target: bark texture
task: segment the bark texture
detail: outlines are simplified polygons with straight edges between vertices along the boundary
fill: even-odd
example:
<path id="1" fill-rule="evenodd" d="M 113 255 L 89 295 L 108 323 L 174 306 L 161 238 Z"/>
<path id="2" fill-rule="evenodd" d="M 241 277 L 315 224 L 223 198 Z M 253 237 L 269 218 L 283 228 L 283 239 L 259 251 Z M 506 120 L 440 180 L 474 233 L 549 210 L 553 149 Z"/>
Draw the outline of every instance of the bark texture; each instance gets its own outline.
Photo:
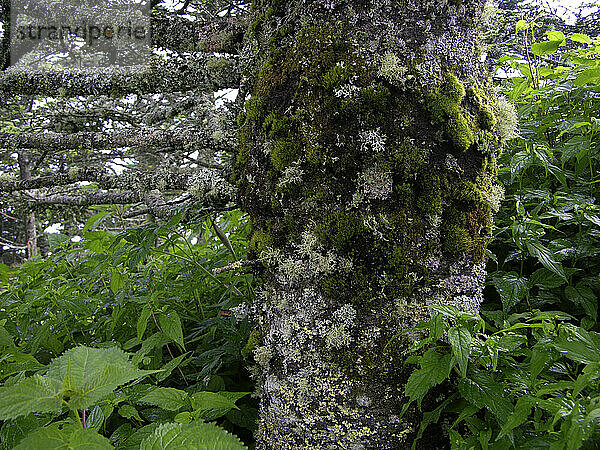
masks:
<path id="1" fill-rule="evenodd" d="M 407 372 L 403 365 L 410 338 L 392 339 L 428 315 L 427 304 L 452 304 L 466 311 L 478 310 L 485 278 L 484 252 L 499 191 L 493 184 L 496 171 L 495 151 L 501 140 L 496 134 L 494 101 L 479 67 L 476 34 L 483 0 L 303 1 L 254 1 L 250 40 L 244 57 L 254 75 L 249 82 L 252 97 L 246 102 L 234 179 L 240 190 L 240 201 L 252 217 L 254 230 L 249 249 L 264 264 L 259 272 L 265 283 L 256 303 L 257 329 L 253 335 L 261 398 L 258 449 L 408 449 L 420 417 L 414 409 L 400 417 Z M 428 448 L 445 448 L 448 439 L 441 435 L 429 437 Z"/>

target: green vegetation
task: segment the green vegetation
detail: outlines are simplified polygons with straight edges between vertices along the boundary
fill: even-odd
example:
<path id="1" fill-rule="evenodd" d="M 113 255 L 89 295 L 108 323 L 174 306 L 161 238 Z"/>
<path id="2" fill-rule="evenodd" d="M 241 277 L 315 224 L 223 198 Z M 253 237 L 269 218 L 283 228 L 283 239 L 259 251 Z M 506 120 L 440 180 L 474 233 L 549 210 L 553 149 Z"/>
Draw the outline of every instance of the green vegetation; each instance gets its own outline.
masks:
<path id="1" fill-rule="evenodd" d="M 498 104 L 496 118 L 481 100 L 480 125 L 482 129 L 499 128 L 504 137 L 514 137 L 499 160 L 499 180 L 504 186 L 506 199 L 496 216 L 495 238 L 488 251 L 488 286 L 480 315 L 465 314 L 449 306 L 432 307 L 431 319 L 418 325 L 423 334 L 421 340 L 416 341 L 407 363 L 416 366 L 406 385 L 406 404 L 428 405 L 417 438 L 424 436 L 428 427 L 440 427 L 448 434 L 453 449 L 511 449 L 516 448 L 595 449 L 600 441 L 599 411 L 600 399 L 600 327 L 598 322 L 600 225 L 599 188 L 600 123 L 597 118 L 600 84 L 598 53 L 600 42 L 578 33 L 568 38 L 557 32 L 548 32 L 541 42 L 531 44 L 532 60 L 525 65 L 519 55 L 503 58 L 499 63 L 517 70 L 523 75 L 507 80 L 504 90 L 518 108 L 520 131 L 517 136 L 511 104 L 502 98 Z M 465 184 L 452 193 L 457 206 L 464 202 L 489 203 L 493 209 L 498 193 L 483 193 L 475 185 Z M 464 252 L 473 244 L 459 218 L 449 229 L 443 246 L 447 251 Z M 431 107 L 433 114 L 448 114 L 455 106 L 447 94 Z M 535 25 L 520 22 L 516 28 L 519 33 Z M 567 40 L 572 44 L 570 51 L 556 52 Z M 440 389 L 449 393 L 439 400 Z"/>

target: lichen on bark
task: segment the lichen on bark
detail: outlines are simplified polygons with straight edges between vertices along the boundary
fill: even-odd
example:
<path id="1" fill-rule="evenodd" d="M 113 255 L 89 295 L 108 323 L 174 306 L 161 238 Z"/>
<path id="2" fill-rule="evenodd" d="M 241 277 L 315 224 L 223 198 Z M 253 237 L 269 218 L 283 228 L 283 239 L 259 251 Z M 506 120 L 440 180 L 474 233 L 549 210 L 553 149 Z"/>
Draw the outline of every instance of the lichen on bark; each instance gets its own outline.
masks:
<path id="1" fill-rule="evenodd" d="M 232 181 L 238 185 L 241 204 L 249 211 L 254 228 L 250 251 L 264 262 L 260 274 L 265 283 L 254 307 L 260 338 L 254 350 L 260 369 L 261 412 L 258 448 L 406 448 L 420 417 L 415 409 L 400 417 L 404 384 L 408 375 L 403 365 L 409 337 L 388 345 L 394 337 L 428 315 L 428 304 L 453 304 L 467 311 L 477 311 L 485 278 L 484 257 L 497 191 L 494 186 L 496 152 L 501 140 L 494 133 L 494 97 L 479 69 L 475 43 L 477 18 L 483 6 L 483 1 L 329 2 L 323 1 L 254 1 L 254 19 L 245 56 L 255 70 L 248 75 L 252 92 L 242 116 L 239 149 Z"/>

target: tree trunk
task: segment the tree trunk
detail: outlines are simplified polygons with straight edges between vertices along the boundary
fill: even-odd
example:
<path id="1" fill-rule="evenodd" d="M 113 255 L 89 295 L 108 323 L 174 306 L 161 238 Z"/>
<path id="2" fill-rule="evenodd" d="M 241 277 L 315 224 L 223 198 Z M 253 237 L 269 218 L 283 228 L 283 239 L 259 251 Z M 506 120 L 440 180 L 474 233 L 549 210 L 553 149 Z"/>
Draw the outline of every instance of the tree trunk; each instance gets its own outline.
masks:
<path id="1" fill-rule="evenodd" d="M 29 211 L 26 216 L 25 226 L 27 247 L 27 258 L 32 258 L 38 255 L 38 251 L 35 214 L 33 212 Z M 29 157 L 22 151 L 18 151 L 18 161 L 21 180 L 31 180 L 30 163 Z"/>
<path id="2" fill-rule="evenodd" d="M 264 261 L 259 274 L 265 283 L 256 303 L 258 345 L 255 349 L 261 398 L 258 449 L 376 448 L 409 448 L 420 418 L 418 412 L 410 409 L 402 418 L 403 389 L 409 374 L 403 364 L 410 338 L 396 336 L 429 316 L 427 305 L 450 304 L 466 311 L 478 311 L 485 278 L 484 255 L 499 190 L 492 185 L 496 171 L 495 152 L 501 139 L 495 134 L 494 100 L 480 68 L 476 35 L 483 0 L 338 1 L 254 1 L 254 20 L 245 56 L 255 70 L 240 136 L 240 145 L 234 176 L 254 228 L 249 250 Z M 441 435 L 430 437 L 428 448 L 444 447 L 449 440 Z"/>

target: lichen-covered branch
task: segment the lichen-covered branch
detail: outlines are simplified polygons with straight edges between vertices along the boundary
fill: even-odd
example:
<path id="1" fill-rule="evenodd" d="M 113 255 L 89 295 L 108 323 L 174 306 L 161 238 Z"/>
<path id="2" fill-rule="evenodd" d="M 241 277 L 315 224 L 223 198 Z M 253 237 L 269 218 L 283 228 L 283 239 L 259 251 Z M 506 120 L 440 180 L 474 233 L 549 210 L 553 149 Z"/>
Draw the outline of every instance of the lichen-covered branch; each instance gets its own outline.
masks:
<path id="1" fill-rule="evenodd" d="M 23 148 L 52 149 L 52 151 L 59 151 L 67 149 L 83 149 L 87 150 L 108 149 L 126 147 L 141 147 L 147 150 L 169 148 L 173 150 L 180 149 L 191 149 L 195 147 L 208 147 L 216 151 L 226 151 L 232 149 L 223 146 L 223 142 L 213 139 L 212 132 L 208 133 L 198 130 L 172 130 L 150 129 L 132 129 L 128 130 L 117 130 L 109 132 L 86 132 L 66 133 L 46 132 L 31 133 L 27 132 L 19 133 L 0 133 L 0 148 L 14 149 Z"/>
<path id="2" fill-rule="evenodd" d="M 192 57 L 165 60 L 157 58 L 146 65 L 126 68 L 113 67 L 98 69 L 83 69 L 41 70 L 33 71 L 26 68 L 11 67 L 0 73 L 0 93 L 8 94 L 62 96 L 93 95 L 121 95 L 194 90 L 214 91 L 225 88 L 235 88 L 239 86 L 239 75 L 237 59 L 233 57 L 221 57 L 196 55 Z"/>

